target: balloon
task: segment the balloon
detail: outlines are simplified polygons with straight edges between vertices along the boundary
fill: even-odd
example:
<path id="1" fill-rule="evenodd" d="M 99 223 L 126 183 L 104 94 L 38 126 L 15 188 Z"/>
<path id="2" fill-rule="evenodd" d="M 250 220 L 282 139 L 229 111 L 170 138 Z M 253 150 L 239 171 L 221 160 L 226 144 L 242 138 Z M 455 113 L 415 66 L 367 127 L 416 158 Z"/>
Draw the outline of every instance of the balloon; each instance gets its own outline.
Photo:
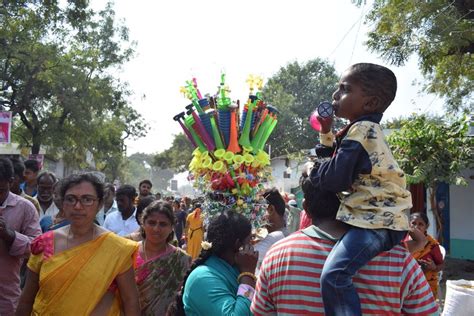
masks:
<path id="1" fill-rule="evenodd" d="M 318 115 L 317 111 L 314 111 L 311 115 L 309 119 L 309 122 L 312 128 L 317 131 L 320 132 L 321 128 L 321 125 L 318 119 Z"/>

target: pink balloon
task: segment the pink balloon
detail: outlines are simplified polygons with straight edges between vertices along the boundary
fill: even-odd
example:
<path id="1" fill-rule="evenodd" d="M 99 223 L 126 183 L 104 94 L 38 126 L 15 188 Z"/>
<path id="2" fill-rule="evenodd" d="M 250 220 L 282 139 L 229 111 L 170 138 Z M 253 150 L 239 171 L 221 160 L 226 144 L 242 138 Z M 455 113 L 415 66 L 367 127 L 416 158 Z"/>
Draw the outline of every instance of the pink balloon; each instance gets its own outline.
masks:
<path id="1" fill-rule="evenodd" d="M 312 128 L 317 131 L 320 132 L 321 128 L 320 122 L 318 121 L 317 116 L 318 116 L 317 111 L 314 111 L 311 115 L 309 119 L 309 122 Z"/>

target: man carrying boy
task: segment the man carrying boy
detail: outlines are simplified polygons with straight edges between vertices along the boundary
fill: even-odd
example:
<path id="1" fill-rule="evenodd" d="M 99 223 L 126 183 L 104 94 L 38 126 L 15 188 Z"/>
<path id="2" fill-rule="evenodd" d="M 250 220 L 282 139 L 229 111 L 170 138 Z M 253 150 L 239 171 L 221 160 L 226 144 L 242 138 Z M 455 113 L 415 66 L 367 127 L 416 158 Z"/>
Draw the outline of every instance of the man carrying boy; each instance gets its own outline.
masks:
<path id="1" fill-rule="evenodd" d="M 395 76 L 391 70 L 379 65 L 362 63 L 351 66 L 343 75 L 337 89 L 333 95 L 333 105 L 336 116 L 350 120 L 350 124 L 336 135 L 336 141 L 333 145 L 334 136 L 331 132 L 332 118 L 324 119 L 319 118 L 322 127 L 320 137 L 322 146 L 317 147 L 317 152 L 321 155 L 333 155 L 330 160 L 313 169 L 310 174 L 311 181 L 316 188 L 340 194 L 341 203 L 336 218 L 349 225 L 348 230 L 334 247 L 324 265 L 321 277 L 321 289 L 326 315 L 361 315 L 360 301 L 352 281 L 354 274 L 363 266 L 381 252 L 389 250 L 401 242 L 409 229 L 408 212 L 412 205 L 410 192 L 406 188 L 405 175 L 398 165 L 385 141 L 382 129 L 379 124 L 383 113 L 395 97 L 397 85 Z"/>

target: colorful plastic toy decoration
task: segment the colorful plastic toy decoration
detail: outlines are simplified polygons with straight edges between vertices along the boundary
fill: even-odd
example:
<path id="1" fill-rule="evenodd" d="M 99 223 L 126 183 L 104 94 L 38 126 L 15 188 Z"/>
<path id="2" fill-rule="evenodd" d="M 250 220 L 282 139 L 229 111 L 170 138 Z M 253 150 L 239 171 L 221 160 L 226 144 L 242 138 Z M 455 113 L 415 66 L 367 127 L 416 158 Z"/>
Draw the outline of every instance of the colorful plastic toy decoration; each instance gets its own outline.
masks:
<path id="1" fill-rule="evenodd" d="M 239 101 L 233 103 L 228 95 L 230 91 L 225 82 L 225 74 L 222 74 L 218 91 L 213 97 L 203 97 L 198 88 L 196 77 L 186 82 L 186 86 L 181 88 L 181 92 L 192 102 L 186 107 L 186 112 L 179 113 L 174 118 L 181 126 L 186 135 L 195 148 L 192 160 L 189 165 L 190 176 L 196 187 L 206 194 L 206 200 L 203 206 L 203 213 L 208 217 L 219 213 L 226 209 L 233 209 L 247 216 L 256 228 L 262 226 L 266 203 L 261 201 L 259 194 L 263 189 L 263 185 L 271 176 L 270 157 L 263 149 L 278 121 L 278 111 L 275 107 L 265 103 L 262 99 L 261 92 L 263 81 L 260 77 L 250 76 L 247 80 L 250 92 L 249 97 L 241 112 Z"/>

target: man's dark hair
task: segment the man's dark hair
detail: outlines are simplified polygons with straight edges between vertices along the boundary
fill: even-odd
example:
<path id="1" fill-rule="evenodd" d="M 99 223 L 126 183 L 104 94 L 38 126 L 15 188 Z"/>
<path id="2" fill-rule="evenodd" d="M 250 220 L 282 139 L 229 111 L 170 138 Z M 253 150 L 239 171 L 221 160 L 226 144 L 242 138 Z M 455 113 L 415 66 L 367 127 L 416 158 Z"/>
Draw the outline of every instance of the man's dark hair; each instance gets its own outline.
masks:
<path id="1" fill-rule="evenodd" d="M 139 224 L 142 224 L 141 218 L 144 209 L 156 200 L 156 199 L 153 195 L 149 195 L 140 199 L 136 208 L 136 219 Z"/>
<path id="2" fill-rule="evenodd" d="M 14 171 L 14 175 L 18 176 L 21 179 L 23 179 L 24 175 L 25 166 L 23 162 L 20 160 L 16 158 L 10 158 Z"/>
<path id="3" fill-rule="evenodd" d="M 103 201 L 104 191 L 104 187 L 103 183 L 97 176 L 90 172 L 74 174 L 68 176 L 61 180 L 60 196 L 63 200 L 66 192 L 72 187 L 78 185 L 83 182 L 88 182 L 94 186 L 99 201 Z"/>
<path id="4" fill-rule="evenodd" d="M 132 201 L 137 195 L 136 188 L 131 185 L 128 185 L 126 184 L 121 186 L 116 190 L 116 197 L 120 196 L 118 195 L 123 195 L 129 197 Z"/>
<path id="5" fill-rule="evenodd" d="M 313 185 L 308 177 L 302 176 L 300 180 L 300 186 L 302 189 L 307 209 L 305 210 L 309 213 L 313 219 L 331 218 L 335 218 L 337 211 L 339 207 L 340 203 L 339 199 L 335 193 L 327 191 L 322 190 L 317 188 Z"/>
<path id="6" fill-rule="evenodd" d="M 144 180 L 142 180 L 139 184 L 139 188 L 140 188 L 142 184 L 148 184 L 150 187 L 151 189 L 152 185 L 152 182 L 150 180 L 146 179 Z"/>
<path id="7" fill-rule="evenodd" d="M 0 180 L 4 181 L 6 180 L 8 181 L 12 179 L 14 174 L 12 163 L 9 159 L 5 158 L 0 158 Z"/>
<path id="8" fill-rule="evenodd" d="M 39 165 L 38 161 L 29 159 L 31 160 L 27 160 L 24 162 L 25 168 L 25 169 L 29 169 L 33 171 L 34 172 L 38 172 L 39 170 Z"/>
<path id="9" fill-rule="evenodd" d="M 263 194 L 263 196 L 269 205 L 275 206 L 274 207 L 276 211 L 280 216 L 284 216 L 285 208 L 285 202 L 279 191 L 275 188 L 270 188 L 272 189 L 267 189 Z"/>
<path id="10" fill-rule="evenodd" d="M 351 72 L 351 77 L 355 80 L 362 86 L 362 90 L 368 95 L 377 97 L 378 100 L 377 113 L 383 113 L 393 101 L 395 97 L 397 89 L 397 80 L 395 74 L 389 69 L 380 65 L 369 63 L 359 63 L 352 65 L 349 69 Z"/>

